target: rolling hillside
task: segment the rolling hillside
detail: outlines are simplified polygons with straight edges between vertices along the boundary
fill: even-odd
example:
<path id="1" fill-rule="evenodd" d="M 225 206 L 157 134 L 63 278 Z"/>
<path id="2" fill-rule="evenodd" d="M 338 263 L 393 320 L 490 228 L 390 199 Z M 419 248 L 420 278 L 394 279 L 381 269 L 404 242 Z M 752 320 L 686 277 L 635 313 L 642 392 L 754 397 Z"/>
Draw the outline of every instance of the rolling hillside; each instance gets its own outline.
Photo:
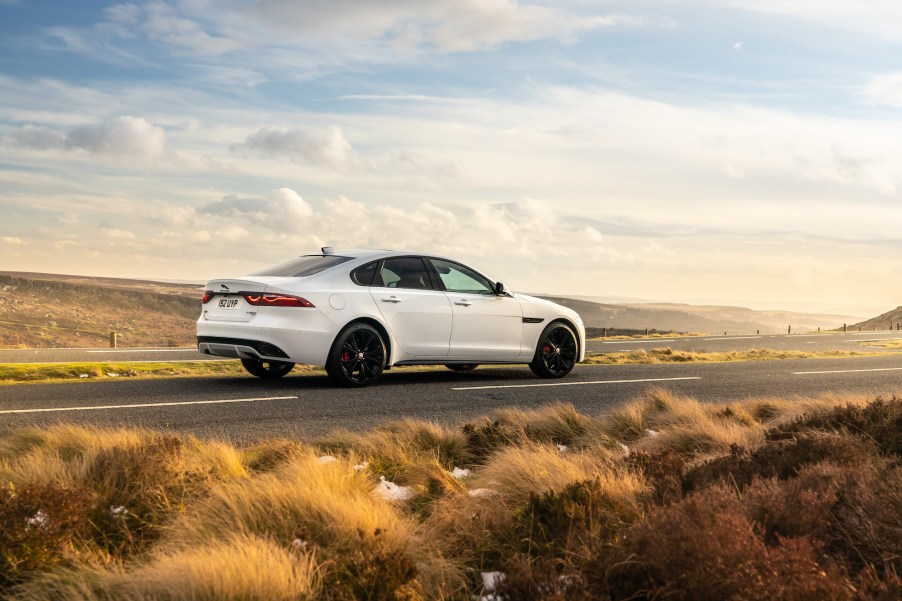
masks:
<path id="1" fill-rule="evenodd" d="M 854 328 L 860 328 L 864 330 L 870 330 L 874 329 L 878 330 L 897 329 L 902 322 L 902 305 L 896 308 L 871 319 L 854 324 Z"/>
<path id="2" fill-rule="evenodd" d="M 196 285 L 125 279 L 16 272 L 0 272 L 0 347 L 107 347 L 110 330 L 118 333 L 120 346 L 192 346 L 195 340 L 195 321 L 199 312 L 200 287 Z M 575 299 L 545 296 L 551 300 L 573 308 L 581 314 L 587 327 L 640 331 L 647 328 L 662 331 L 744 334 L 785 332 L 787 325 L 792 325 L 794 331 L 837 328 L 860 319 L 844 316 L 755 310 L 739 307 L 700 306 L 680 304 L 607 304 Z M 890 314 L 898 314 L 898 321 L 902 321 L 902 308 L 864 323 L 880 322 L 879 328 L 887 328 Z"/>
<path id="3" fill-rule="evenodd" d="M 791 324 L 794 332 L 841 328 L 843 323 L 851 323 L 859 318 L 840 315 L 825 315 L 783 311 L 756 311 L 749 308 L 660 303 L 654 304 L 632 304 L 626 305 L 604 304 L 566 298 L 545 296 L 550 300 L 570 307 L 580 313 L 587 327 L 626 330 L 656 329 L 662 331 L 689 332 L 701 332 L 711 334 L 754 334 L 759 331 L 763 334 L 785 333 Z"/>
<path id="4" fill-rule="evenodd" d="M 201 293 L 197 286 L 136 280 L 28 273 L 0 272 L 0 347 L 10 348 L 83 347 L 109 347 L 109 331 L 117 331 L 119 346 L 178 346 L 193 345 L 195 340 L 195 321 L 199 313 Z"/>

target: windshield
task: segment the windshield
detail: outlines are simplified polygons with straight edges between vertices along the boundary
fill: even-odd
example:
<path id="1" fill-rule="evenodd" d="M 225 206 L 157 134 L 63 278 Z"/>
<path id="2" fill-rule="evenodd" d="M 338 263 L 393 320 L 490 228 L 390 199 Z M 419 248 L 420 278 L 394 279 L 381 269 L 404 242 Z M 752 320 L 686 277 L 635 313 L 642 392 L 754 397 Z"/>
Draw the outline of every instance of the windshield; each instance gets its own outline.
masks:
<path id="1" fill-rule="evenodd" d="M 291 277 L 305 277 L 313 275 L 340 264 L 351 260 L 351 257 L 346 257 L 331 255 L 309 255 L 299 257 L 251 275 L 258 276 Z"/>

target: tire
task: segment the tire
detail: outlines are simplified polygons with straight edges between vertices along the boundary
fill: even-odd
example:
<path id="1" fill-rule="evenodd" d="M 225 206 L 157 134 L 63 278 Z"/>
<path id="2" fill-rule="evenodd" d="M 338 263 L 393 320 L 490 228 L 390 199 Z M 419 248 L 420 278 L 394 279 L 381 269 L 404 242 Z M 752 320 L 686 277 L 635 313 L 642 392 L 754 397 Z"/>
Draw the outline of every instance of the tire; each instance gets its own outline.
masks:
<path id="1" fill-rule="evenodd" d="M 387 350 L 382 335 L 373 327 L 365 323 L 351 324 L 339 333 L 330 350 L 325 369 L 332 381 L 339 385 L 349 387 L 363 387 L 374 383 L 381 378 L 387 361 Z"/>
<path id="2" fill-rule="evenodd" d="M 251 374 L 260 378 L 267 379 L 277 379 L 289 373 L 296 364 L 290 362 L 270 361 L 263 361 L 255 359 L 241 359 L 242 366 Z"/>
<path id="3" fill-rule="evenodd" d="M 464 372 L 471 371 L 477 368 L 479 364 L 472 363 L 474 364 L 446 364 L 445 367 L 453 371 L 458 372 Z"/>
<path id="4" fill-rule="evenodd" d="M 539 338 L 533 360 L 529 365 L 534 374 L 542 378 L 560 378 L 568 375 L 575 365 L 579 354 L 578 340 L 576 335 L 570 327 L 561 322 L 553 322 L 546 327 Z"/>

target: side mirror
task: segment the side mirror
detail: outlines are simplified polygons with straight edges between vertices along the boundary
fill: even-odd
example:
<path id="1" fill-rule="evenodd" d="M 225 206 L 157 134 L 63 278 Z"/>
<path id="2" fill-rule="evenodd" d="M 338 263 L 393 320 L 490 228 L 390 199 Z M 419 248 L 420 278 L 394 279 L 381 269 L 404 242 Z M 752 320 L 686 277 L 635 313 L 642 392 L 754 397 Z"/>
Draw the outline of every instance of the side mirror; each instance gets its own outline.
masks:
<path id="1" fill-rule="evenodd" d="M 499 296 L 505 294 L 504 284 L 500 282 L 496 282 L 494 286 L 494 294 Z"/>

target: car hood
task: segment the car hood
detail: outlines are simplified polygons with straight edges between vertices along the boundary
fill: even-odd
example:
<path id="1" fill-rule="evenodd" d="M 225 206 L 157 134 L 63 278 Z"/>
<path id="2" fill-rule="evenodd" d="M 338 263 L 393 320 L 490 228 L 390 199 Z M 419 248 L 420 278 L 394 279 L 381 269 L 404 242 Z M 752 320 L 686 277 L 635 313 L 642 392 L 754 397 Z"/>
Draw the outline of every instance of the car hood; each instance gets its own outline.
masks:
<path id="1" fill-rule="evenodd" d="M 514 298 L 523 303 L 538 305 L 543 305 L 547 307 L 552 307 L 556 310 L 575 319 L 577 321 L 581 323 L 582 319 L 576 311 L 566 306 L 544 299 L 519 293 L 513 293 Z"/>

